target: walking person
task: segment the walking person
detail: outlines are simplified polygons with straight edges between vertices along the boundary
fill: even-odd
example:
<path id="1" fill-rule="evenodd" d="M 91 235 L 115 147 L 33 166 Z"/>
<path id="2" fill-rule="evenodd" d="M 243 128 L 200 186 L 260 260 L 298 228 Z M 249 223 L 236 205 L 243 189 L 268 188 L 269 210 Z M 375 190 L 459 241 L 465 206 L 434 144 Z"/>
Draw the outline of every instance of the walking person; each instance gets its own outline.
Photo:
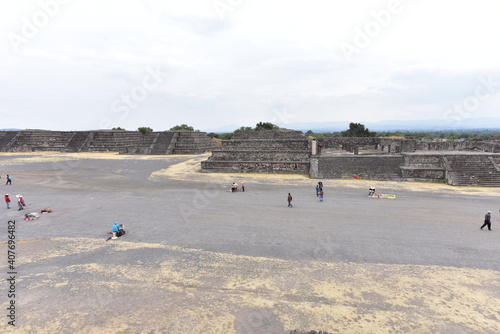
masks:
<path id="1" fill-rule="evenodd" d="M 5 194 L 5 200 L 7 207 L 7 209 L 10 209 L 10 204 L 11 200 L 10 199 L 9 194 Z"/>
<path id="2" fill-rule="evenodd" d="M 16 197 L 17 197 L 19 201 L 22 205 L 24 207 L 26 206 L 23 196 L 20 194 L 16 195 Z"/>
<path id="3" fill-rule="evenodd" d="M 242 192 L 246 191 L 245 190 L 245 185 L 243 182 L 241 185 Z"/>
<path id="4" fill-rule="evenodd" d="M 289 192 L 288 194 L 287 200 L 288 202 L 288 207 L 293 207 L 292 202 L 291 204 L 292 200 L 292 196 Z"/>
<path id="5" fill-rule="evenodd" d="M 319 192 L 319 199 L 321 203 L 323 200 L 323 192 L 321 189 Z"/>
<path id="6" fill-rule="evenodd" d="M 318 185 L 316 187 L 316 195 L 318 198 L 320 189 L 319 184 Z"/>
<path id="7" fill-rule="evenodd" d="M 18 211 L 23 210 L 24 210 L 22 202 L 22 197 L 19 197 L 17 194 L 16 196 L 18 199 L 18 209 L 19 207 Z"/>
<path id="8" fill-rule="evenodd" d="M 481 231 L 485 226 L 488 226 L 488 230 L 491 231 L 491 211 L 487 211 L 489 212 L 485 215 L 484 224 L 480 227 Z"/>
<path id="9" fill-rule="evenodd" d="M 7 174 L 7 178 L 6 185 L 11 185 L 12 178 L 8 175 Z"/>

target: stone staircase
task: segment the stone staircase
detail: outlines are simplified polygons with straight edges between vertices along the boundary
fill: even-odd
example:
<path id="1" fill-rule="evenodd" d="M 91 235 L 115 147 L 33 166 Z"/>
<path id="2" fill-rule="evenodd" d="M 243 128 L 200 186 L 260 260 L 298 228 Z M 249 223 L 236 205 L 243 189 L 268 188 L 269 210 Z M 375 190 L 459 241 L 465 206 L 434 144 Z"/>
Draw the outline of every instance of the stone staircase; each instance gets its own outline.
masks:
<path id="1" fill-rule="evenodd" d="M 500 168 L 498 164 L 500 158 L 498 155 L 488 154 L 469 154 L 465 155 L 448 155 L 442 158 L 447 171 L 447 180 L 449 184 L 461 186 L 475 186 L 500 187 Z"/>
<path id="2" fill-rule="evenodd" d="M 79 132 L 74 132 L 73 135 L 69 141 L 66 145 L 63 150 L 65 152 L 77 152 L 86 151 L 87 149 L 87 145 L 86 145 L 90 140 L 93 133 L 89 131 L 77 131 Z"/>
<path id="3" fill-rule="evenodd" d="M 75 133 L 73 132 L 58 132 L 39 130 L 26 130 L 24 131 L 19 131 L 17 135 L 11 141 L 9 145 L 12 150 L 14 147 L 17 152 L 38 151 L 62 151 L 66 146 Z"/>
<path id="4" fill-rule="evenodd" d="M 14 141 L 14 138 L 21 132 L 19 131 L 3 131 L 1 132 L 0 133 L 0 152 L 10 152 L 11 145 Z"/>
<path id="5" fill-rule="evenodd" d="M 310 162 L 308 151 L 308 141 L 302 132 L 298 131 L 284 130 L 263 130 L 261 131 L 246 131 L 234 134 L 232 139 L 228 141 L 222 141 L 222 145 L 221 149 L 212 151 L 212 156 L 207 160 L 202 162 L 202 172 L 254 173 L 278 173 L 309 174 Z"/>
<path id="6" fill-rule="evenodd" d="M 156 155 L 162 155 L 171 154 L 168 149 L 171 143 L 175 133 L 174 132 L 166 131 L 167 132 L 163 132 L 159 133 L 157 138 L 153 145 L 151 150 L 149 154 Z"/>
<path id="7" fill-rule="evenodd" d="M 195 131 L 177 131 L 177 136 L 175 136 L 175 140 L 173 141 L 172 154 L 200 154 L 204 153 L 209 152 L 215 149 L 215 145 L 214 141 L 203 132 Z"/>
<path id="8" fill-rule="evenodd" d="M 122 154 L 150 154 L 151 148 L 159 133 L 150 133 L 144 136 L 142 133 L 133 131 L 95 131 L 89 144 L 87 151 L 90 152 L 118 152 Z"/>

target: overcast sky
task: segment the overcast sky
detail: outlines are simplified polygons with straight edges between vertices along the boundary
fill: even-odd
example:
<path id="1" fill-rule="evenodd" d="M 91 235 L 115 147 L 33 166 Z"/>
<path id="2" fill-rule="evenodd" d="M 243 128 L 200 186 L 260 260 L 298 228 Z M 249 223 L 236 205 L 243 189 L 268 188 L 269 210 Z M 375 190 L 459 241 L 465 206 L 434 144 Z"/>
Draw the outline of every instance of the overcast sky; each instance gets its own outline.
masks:
<path id="1" fill-rule="evenodd" d="M 494 0 L 459 1 L 445 0 L 307 0 L 165 0 L 54 0 L 20 1 L 0 0 L 1 59 L 0 66 L 0 128 L 36 128 L 56 130 L 84 130 L 118 127 L 133 130 L 146 125 L 157 131 L 167 130 L 175 125 L 185 123 L 205 132 L 228 126 L 253 126 L 260 121 L 284 125 L 303 122 L 405 120 L 438 119 L 459 124 L 463 118 L 498 117 L 500 104 L 500 5 Z"/>

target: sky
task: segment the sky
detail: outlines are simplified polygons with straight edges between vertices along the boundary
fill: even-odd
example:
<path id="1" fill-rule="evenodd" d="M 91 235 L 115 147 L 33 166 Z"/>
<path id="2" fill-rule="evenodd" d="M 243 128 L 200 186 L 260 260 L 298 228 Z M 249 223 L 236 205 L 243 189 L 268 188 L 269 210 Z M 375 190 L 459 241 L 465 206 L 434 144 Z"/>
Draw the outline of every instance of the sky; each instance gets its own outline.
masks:
<path id="1" fill-rule="evenodd" d="M 41 129 L 69 131 L 120 128 L 134 130 L 145 125 L 156 131 L 167 130 L 176 125 L 187 124 L 202 131 L 233 130 L 242 126 L 254 126 L 259 122 L 269 122 L 285 127 L 300 123 L 341 121 L 362 123 L 389 120 L 415 120 L 436 119 L 437 124 L 458 125 L 467 118 L 498 117 L 500 104 L 500 5 L 491 0 L 462 1 L 394 0 L 287 0 L 134 0 L 30 0 L 16 1 L 0 0 L 0 128 Z"/>

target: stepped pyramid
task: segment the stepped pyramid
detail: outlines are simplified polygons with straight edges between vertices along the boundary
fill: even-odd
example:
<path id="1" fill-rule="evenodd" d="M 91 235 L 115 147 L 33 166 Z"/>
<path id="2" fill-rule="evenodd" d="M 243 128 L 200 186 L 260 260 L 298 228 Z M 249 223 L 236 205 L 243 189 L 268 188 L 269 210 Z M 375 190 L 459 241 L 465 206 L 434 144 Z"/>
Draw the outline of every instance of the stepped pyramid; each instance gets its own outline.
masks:
<path id="1" fill-rule="evenodd" d="M 201 162 L 202 172 L 268 173 L 281 173 L 308 174 L 310 162 L 308 152 L 309 145 L 308 140 L 302 132 L 293 130 L 279 129 L 281 130 L 260 130 L 236 132 L 231 140 L 222 141 L 222 148 L 212 151 L 212 155 L 208 160 Z"/>
<path id="2" fill-rule="evenodd" d="M 79 131 L 23 130 L 25 131 L 0 131 L 0 152 L 20 152 L 43 151 L 74 152 L 117 152 L 123 154 L 199 154 L 208 152 L 215 148 L 215 142 L 203 132 L 193 131 L 175 131 L 153 132 L 144 135 L 137 131 L 113 130 Z"/>

